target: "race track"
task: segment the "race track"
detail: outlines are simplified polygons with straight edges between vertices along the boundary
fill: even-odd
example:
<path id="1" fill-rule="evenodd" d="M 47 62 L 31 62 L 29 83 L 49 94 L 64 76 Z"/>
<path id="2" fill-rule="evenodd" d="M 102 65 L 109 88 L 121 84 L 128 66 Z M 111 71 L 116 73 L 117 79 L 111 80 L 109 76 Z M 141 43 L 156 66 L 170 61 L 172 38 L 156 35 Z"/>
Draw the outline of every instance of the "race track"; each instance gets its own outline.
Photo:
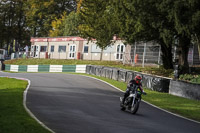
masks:
<path id="1" fill-rule="evenodd" d="M 50 73 L 7 73 L 1 72 L 0 76 L 5 76 L 26 78 L 30 80 L 31 84 L 27 94 L 27 99 L 26 104 L 29 110 L 43 123 L 52 130 L 57 133 L 200 133 L 200 124 L 172 115 L 158 109 L 147 104 L 143 102 L 140 105 L 139 110 L 136 115 L 133 115 L 128 112 L 121 111 L 119 105 L 119 97 L 123 95 L 123 93 L 108 85 L 98 80 L 83 76 L 78 75 Z"/>

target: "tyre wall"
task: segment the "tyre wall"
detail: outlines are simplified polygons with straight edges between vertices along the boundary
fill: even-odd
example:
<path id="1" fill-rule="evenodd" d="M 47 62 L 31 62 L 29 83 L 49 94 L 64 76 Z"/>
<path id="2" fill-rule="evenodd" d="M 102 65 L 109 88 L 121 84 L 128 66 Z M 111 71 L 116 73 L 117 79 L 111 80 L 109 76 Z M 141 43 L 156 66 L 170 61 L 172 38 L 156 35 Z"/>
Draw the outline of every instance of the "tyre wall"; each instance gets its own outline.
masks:
<path id="1" fill-rule="evenodd" d="M 132 71 L 128 70 L 115 68 L 111 67 L 105 67 L 101 66 L 87 65 L 86 68 L 86 73 L 89 74 L 95 75 L 108 78 L 111 79 L 127 83 L 137 75 L 141 75 L 143 80 L 142 82 L 143 86 L 155 91 L 164 92 L 168 93 L 169 92 L 169 88 L 170 80 L 172 79 L 166 79 L 166 78 L 149 75 L 142 73 Z"/>

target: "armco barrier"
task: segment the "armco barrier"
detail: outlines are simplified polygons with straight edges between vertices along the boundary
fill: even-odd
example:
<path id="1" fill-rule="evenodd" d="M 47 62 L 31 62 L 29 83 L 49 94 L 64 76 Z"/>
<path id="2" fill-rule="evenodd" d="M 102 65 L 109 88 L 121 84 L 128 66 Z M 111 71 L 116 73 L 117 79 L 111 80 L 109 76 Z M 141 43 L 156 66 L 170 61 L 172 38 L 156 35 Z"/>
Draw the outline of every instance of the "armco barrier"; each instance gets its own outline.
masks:
<path id="1" fill-rule="evenodd" d="M 82 73 L 86 73 L 86 65 L 7 65 L 6 63 L 5 68 L 6 71 L 21 72 L 71 72 Z"/>
<path id="2" fill-rule="evenodd" d="M 62 70 L 62 72 L 76 72 L 76 65 L 63 65 Z"/>
<path id="3" fill-rule="evenodd" d="M 119 69 L 115 68 L 113 68 L 112 79 L 114 80 L 118 80 L 119 74 Z"/>
<path id="4" fill-rule="evenodd" d="M 28 65 L 27 68 L 27 72 L 38 72 L 38 65 Z"/>
<path id="5" fill-rule="evenodd" d="M 134 79 L 135 76 L 133 75 L 135 75 L 134 72 L 131 71 L 127 71 L 126 79 L 126 83 L 128 83 L 130 80 Z"/>
<path id="6" fill-rule="evenodd" d="M 27 71 L 27 65 L 19 65 L 18 71 L 21 72 Z"/>
<path id="7" fill-rule="evenodd" d="M 79 73 L 86 73 L 86 65 L 76 65 L 76 70 L 75 68 L 76 71 L 74 72 Z"/>
<path id="8" fill-rule="evenodd" d="M 142 82 L 146 87 L 151 89 L 152 90 L 160 92 L 164 92 L 168 93 L 169 91 L 169 89 L 170 79 L 168 79 L 160 77 L 149 75 L 147 75 L 143 74 L 142 79 L 143 81 Z"/>
<path id="9" fill-rule="evenodd" d="M 10 71 L 17 72 L 18 72 L 18 70 L 19 66 L 17 65 L 11 65 L 10 67 Z"/>
<path id="10" fill-rule="evenodd" d="M 101 68 L 101 76 L 104 77 L 111 79 L 112 79 L 112 68 L 108 67 L 105 67 Z"/>
<path id="11" fill-rule="evenodd" d="M 200 100 L 200 84 L 195 84 L 182 81 L 179 81 L 171 80 L 169 90 L 169 94 L 175 95 L 178 96 L 187 98 L 196 100 Z"/>
<path id="12" fill-rule="evenodd" d="M 50 69 L 49 72 L 62 72 L 63 70 L 63 65 L 50 65 Z"/>
<path id="13" fill-rule="evenodd" d="M 126 82 L 127 70 L 120 69 L 119 72 L 118 81 L 125 82 Z"/>
<path id="14" fill-rule="evenodd" d="M 88 65 L 87 67 L 86 65 L 86 70 L 87 74 L 90 74 L 105 77 L 115 80 L 122 81 L 120 82 L 125 82 L 127 83 L 137 75 L 141 75 L 143 79 L 143 83 L 142 81 L 143 86 L 155 91 L 164 92 L 168 93 L 169 91 L 169 87 L 170 81 L 171 79 L 155 76 L 145 74 L 138 72 L 136 72 L 128 70 L 115 68 L 109 67 L 96 66 L 92 65 Z M 101 72 L 101 75 L 98 74 Z"/>
<path id="15" fill-rule="evenodd" d="M 112 77 L 113 69 L 109 67 L 107 67 L 105 68 L 106 72 L 106 78 L 112 79 Z"/>
<path id="16" fill-rule="evenodd" d="M 95 75 L 100 76 L 101 76 L 102 72 L 102 68 L 104 67 L 101 66 L 96 66 L 95 69 Z"/>
<path id="17" fill-rule="evenodd" d="M 89 74 L 90 74 L 90 71 L 92 66 L 91 65 L 87 65 L 86 68 L 86 73 Z"/>
<path id="18" fill-rule="evenodd" d="M 101 69 L 101 77 L 106 77 L 106 68 L 102 68 L 104 69 Z M 95 68 L 94 67 L 94 69 L 95 69 Z M 95 75 L 96 75 L 96 74 L 95 73 Z"/>

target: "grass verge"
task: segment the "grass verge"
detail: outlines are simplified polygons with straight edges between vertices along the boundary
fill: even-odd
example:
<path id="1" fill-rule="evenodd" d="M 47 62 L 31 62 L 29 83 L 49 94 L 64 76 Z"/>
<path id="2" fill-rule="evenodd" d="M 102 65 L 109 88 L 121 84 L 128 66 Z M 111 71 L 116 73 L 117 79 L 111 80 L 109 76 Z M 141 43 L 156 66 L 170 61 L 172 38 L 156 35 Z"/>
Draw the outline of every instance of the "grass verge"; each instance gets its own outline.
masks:
<path id="1" fill-rule="evenodd" d="M 144 87 L 144 89 L 147 94 L 148 95 L 143 95 L 143 100 L 144 100 L 150 103 L 168 111 L 185 117 L 191 119 L 195 120 L 200 122 L 200 101 L 194 100 L 192 100 L 176 96 L 171 95 L 167 93 L 163 93 L 146 89 Z M 126 88 L 126 83 L 117 81 L 110 79 L 93 75 L 84 74 L 80 74 L 80 75 L 84 75 L 94 77 L 98 79 L 100 79 L 107 82 L 120 89 L 124 91 Z M 78 73 L 74 73 L 72 74 L 76 74 Z"/>
<path id="2" fill-rule="evenodd" d="M 6 78 L 0 77 L 0 133 L 50 133 L 40 125 L 32 118 L 30 116 L 25 110 L 23 104 L 23 93 L 28 84 L 27 81 L 19 80 L 10 78 Z"/>

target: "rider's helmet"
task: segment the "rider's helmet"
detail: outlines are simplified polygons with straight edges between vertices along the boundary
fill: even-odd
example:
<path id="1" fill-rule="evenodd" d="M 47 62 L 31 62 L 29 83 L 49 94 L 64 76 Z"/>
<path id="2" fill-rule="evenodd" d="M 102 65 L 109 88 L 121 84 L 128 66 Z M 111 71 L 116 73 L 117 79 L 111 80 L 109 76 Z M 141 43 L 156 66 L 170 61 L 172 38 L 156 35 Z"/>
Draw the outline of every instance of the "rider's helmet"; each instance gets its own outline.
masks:
<path id="1" fill-rule="evenodd" d="M 135 78 L 136 83 L 139 84 L 140 84 L 142 79 L 141 76 L 137 75 Z"/>

